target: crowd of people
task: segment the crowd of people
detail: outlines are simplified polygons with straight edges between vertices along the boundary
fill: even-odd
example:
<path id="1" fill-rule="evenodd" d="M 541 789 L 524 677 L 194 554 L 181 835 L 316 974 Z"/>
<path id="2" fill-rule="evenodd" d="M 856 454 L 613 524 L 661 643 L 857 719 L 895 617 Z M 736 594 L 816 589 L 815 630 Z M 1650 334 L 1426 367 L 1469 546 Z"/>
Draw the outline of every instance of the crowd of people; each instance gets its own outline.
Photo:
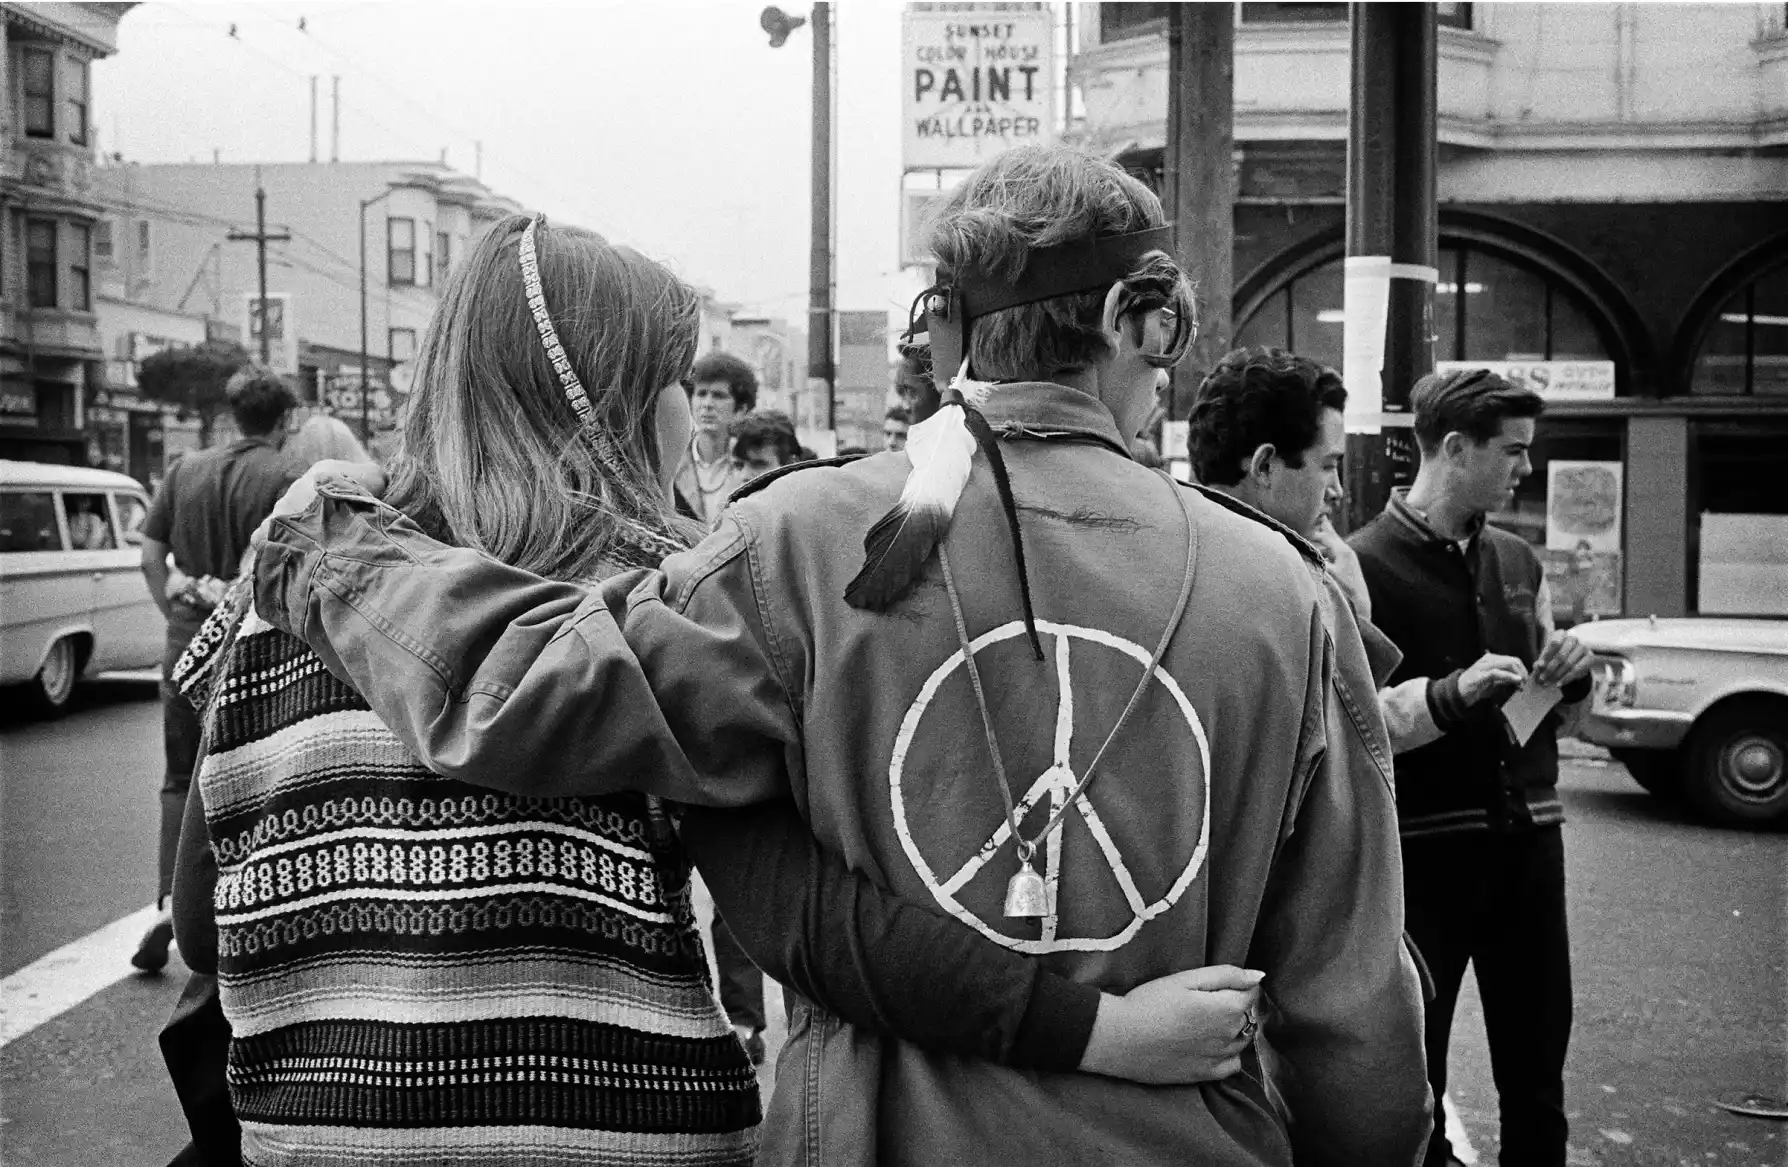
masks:
<path id="1" fill-rule="evenodd" d="M 1557 629 L 1534 552 L 1487 522 L 1530 469 L 1540 398 L 1484 370 L 1424 378 L 1412 391 L 1420 471 L 1373 523 L 1338 534 L 1346 391 L 1334 370 L 1279 349 L 1238 349 L 1206 373 L 1189 420 L 1196 485 L 1174 481 L 1140 443 L 1195 330 L 1195 302 L 1152 191 L 1115 166 L 1067 148 L 1033 146 L 990 161 L 945 198 L 929 232 L 939 280 L 915 312 L 880 450 L 816 459 L 785 414 L 757 410 L 757 377 L 734 355 L 698 351 L 697 294 L 663 266 L 592 233 L 518 215 L 494 226 L 454 270 L 419 351 L 400 452 L 390 465 L 286 435 L 293 399 L 279 378 L 250 368 L 228 388 L 242 439 L 171 469 L 145 528 L 144 571 L 169 620 L 160 894 L 173 900 L 135 960 L 159 969 L 174 938 L 194 975 L 162 1041 L 193 1135 L 186 1163 L 999 1163 L 1446 1164 L 1456 1161 L 1438 1116 L 1454 1009 L 1468 963 L 1483 995 L 1508 1165 L 1565 1162 L 1564 1061 L 1572 1011 L 1555 741 L 1563 711 L 1587 693 L 1588 653 Z M 765 973 L 788 988 L 789 1032 L 766 1113 L 752 1065 L 763 1059 Z M 1517 690 L 1560 702 L 1529 736 L 1512 731 L 1500 708 Z M 691 900 L 697 871 L 714 898 L 715 987 Z"/>

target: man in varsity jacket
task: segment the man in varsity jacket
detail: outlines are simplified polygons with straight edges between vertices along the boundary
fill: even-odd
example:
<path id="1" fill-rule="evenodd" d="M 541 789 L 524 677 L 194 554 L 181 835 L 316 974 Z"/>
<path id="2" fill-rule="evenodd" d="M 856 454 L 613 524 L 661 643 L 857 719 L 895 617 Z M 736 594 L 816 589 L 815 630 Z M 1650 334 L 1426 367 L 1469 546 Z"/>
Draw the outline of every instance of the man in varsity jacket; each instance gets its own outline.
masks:
<path id="1" fill-rule="evenodd" d="M 1492 1064 L 1501 1103 L 1501 1162 L 1542 1167 L 1565 1163 L 1566 1133 L 1562 1076 L 1572 1012 L 1556 734 L 1560 715 L 1552 711 L 1525 744 L 1517 744 L 1499 709 L 1524 678 L 1561 686 L 1565 704 L 1589 694 L 1589 653 L 1573 636 L 1555 630 L 1542 565 L 1525 540 L 1486 524 L 1486 515 L 1504 508 L 1532 467 L 1528 455 L 1543 402 L 1539 396 L 1482 369 L 1425 377 L 1411 398 L 1422 463 L 1412 487 L 1396 493 L 1385 511 L 1351 537 L 1371 598 L 1373 621 L 1405 654 L 1391 680 L 1393 689 L 1423 693 L 1422 725 L 1396 760 L 1397 803 L 1403 846 L 1408 929 L 1432 972 L 1438 993 L 1425 1016 L 1428 1071 L 1436 1098 L 1445 1091 L 1449 1031 L 1465 967 L 1473 964 L 1484 1004 Z M 1431 1167 L 1454 1163 L 1442 1124 L 1436 1124 L 1426 1162 Z"/>

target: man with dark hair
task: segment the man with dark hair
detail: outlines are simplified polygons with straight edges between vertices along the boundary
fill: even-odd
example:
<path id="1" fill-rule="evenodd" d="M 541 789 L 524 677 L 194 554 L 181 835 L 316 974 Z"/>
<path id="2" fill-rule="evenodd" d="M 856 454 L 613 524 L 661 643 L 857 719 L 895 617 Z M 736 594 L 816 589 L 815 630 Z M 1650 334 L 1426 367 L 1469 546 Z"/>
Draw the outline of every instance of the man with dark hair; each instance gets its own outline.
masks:
<path id="1" fill-rule="evenodd" d="M 1433 974 L 1437 995 L 1427 1008 L 1425 1041 L 1434 1096 L 1445 1091 L 1450 1026 L 1466 966 L 1473 966 L 1481 995 L 1501 1113 L 1501 1163 L 1557 1167 L 1565 1162 L 1567 1128 L 1562 1079 L 1572 1012 L 1555 711 L 1522 743 L 1498 712 L 1503 701 L 1523 682 L 1561 687 L 1564 702 L 1580 701 L 1589 691 L 1589 653 L 1572 635 L 1555 631 L 1541 563 L 1524 540 L 1486 524 L 1486 516 L 1508 505 L 1516 487 L 1532 470 L 1529 453 L 1543 399 L 1482 369 L 1424 377 L 1411 393 L 1421 464 L 1412 487 L 1395 492 L 1387 509 L 1349 539 L 1360 558 L 1376 623 L 1405 654 L 1391 682 L 1425 693 L 1426 742 L 1396 758 L 1397 802 L 1403 844 L 1407 926 Z M 1425 1162 L 1431 1167 L 1455 1163 L 1443 1126 L 1436 1123 Z"/>
<path id="2" fill-rule="evenodd" d="M 735 422 L 732 431 L 732 458 L 750 478 L 802 460 L 801 448 L 793 421 L 788 415 L 779 411 L 753 411 Z"/>
<path id="3" fill-rule="evenodd" d="M 732 493 L 753 475 L 742 469 L 733 457 L 731 429 L 736 421 L 756 408 L 759 381 L 752 367 L 734 354 L 712 350 L 697 359 L 685 384 L 689 396 L 694 430 L 691 442 L 673 480 L 679 508 L 691 517 L 712 525 Z"/>
<path id="4" fill-rule="evenodd" d="M 936 412 L 941 397 L 932 379 L 930 349 L 926 343 L 909 341 L 899 346 L 901 363 L 896 375 L 896 392 L 908 410 L 910 424 L 921 423 Z"/>
<path id="5" fill-rule="evenodd" d="M 888 451 L 899 451 L 905 449 L 911 421 L 910 411 L 903 405 L 892 407 L 886 411 L 883 426 L 884 449 Z"/>
<path id="6" fill-rule="evenodd" d="M 305 469 L 282 454 L 286 423 L 297 401 L 284 380 L 270 370 L 250 365 L 236 373 L 225 386 L 226 397 L 241 437 L 227 446 L 193 452 L 170 467 L 144 524 L 141 567 L 153 599 L 168 622 L 162 686 L 165 762 L 162 791 L 157 903 L 163 912 L 141 941 L 131 963 L 145 972 L 165 967 L 173 926 L 167 904 L 184 805 L 199 744 L 200 727 L 196 711 L 170 683 L 171 671 L 220 595 L 222 584 L 234 578 L 251 536 L 284 491 Z"/>

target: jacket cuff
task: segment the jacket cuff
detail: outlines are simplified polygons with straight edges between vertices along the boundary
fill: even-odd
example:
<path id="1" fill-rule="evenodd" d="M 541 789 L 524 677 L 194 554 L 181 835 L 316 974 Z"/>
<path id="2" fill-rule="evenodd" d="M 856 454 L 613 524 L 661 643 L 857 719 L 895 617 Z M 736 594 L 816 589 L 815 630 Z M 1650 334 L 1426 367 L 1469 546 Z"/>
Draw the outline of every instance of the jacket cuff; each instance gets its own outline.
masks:
<path id="1" fill-rule="evenodd" d="M 1462 726 L 1468 718 L 1469 707 L 1465 702 L 1460 691 L 1459 680 L 1463 670 L 1456 670 L 1444 677 L 1430 680 L 1426 693 L 1428 707 L 1437 727 L 1444 732 L 1449 732 Z"/>
<path id="2" fill-rule="evenodd" d="M 1095 986 L 1078 983 L 1046 971 L 1039 966 L 1029 1001 L 1012 1042 L 1010 1064 L 1016 1067 L 1040 1071 L 1065 1072 L 1077 1069 L 1085 1053 L 1099 1007 L 1101 994 Z"/>

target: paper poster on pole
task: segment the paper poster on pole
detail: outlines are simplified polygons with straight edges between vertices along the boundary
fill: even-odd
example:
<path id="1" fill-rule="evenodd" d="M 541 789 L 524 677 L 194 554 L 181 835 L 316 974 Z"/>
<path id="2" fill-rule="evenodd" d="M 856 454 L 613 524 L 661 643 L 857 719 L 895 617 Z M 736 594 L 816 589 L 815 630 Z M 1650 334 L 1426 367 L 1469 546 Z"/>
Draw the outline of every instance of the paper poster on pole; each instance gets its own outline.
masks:
<path id="1" fill-rule="evenodd" d="M 903 165 L 906 170 L 970 169 L 1014 146 L 1051 143 L 1056 138 L 1054 13 L 1048 5 L 1029 10 L 940 11 L 907 9 L 903 16 L 902 78 L 903 90 Z"/>
<path id="2" fill-rule="evenodd" d="M 1380 416 L 1383 411 L 1383 371 L 1389 310 L 1389 295 L 1392 265 L 1389 256 L 1352 256 L 1345 258 L 1344 297 L 1343 378 L 1348 395 L 1344 413 L 1347 433 L 1376 434 L 1381 432 Z"/>

